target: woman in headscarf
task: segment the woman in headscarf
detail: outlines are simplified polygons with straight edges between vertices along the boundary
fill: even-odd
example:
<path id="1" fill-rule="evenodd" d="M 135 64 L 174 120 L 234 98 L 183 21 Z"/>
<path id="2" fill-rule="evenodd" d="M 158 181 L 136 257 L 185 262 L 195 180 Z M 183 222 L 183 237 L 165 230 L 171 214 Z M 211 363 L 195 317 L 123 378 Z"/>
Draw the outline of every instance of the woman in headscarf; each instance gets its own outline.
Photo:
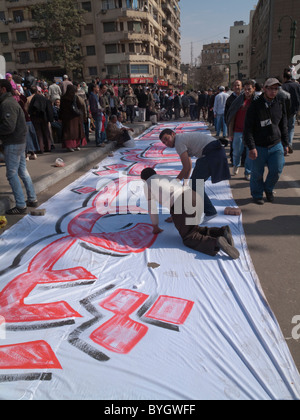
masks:
<path id="1" fill-rule="evenodd" d="M 68 152 L 72 152 L 80 150 L 80 146 L 85 146 L 87 143 L 85 137 L 84 128 L 83 123 L 86 110 L 84 104 L 76 94 L 77 90 L 77 87 L 73 85 L 68 85 L 66 92 L 61 98 L 60 113 L 60 118 L 62 121 L 62 129 L 63 147 L 67 148 Z"/>
<path id="2" fill-rule="evenodd" d="M 20 92 L 18 90 L 17 85 L 13 79 L 12 74 L 8 73 L 6 73 L 6 81 L 7 79 L 10 83 L 12 87 L 13 91 L 12 93 L 14 98 L 15 98 L 17 102 L 20 102 Z"/>

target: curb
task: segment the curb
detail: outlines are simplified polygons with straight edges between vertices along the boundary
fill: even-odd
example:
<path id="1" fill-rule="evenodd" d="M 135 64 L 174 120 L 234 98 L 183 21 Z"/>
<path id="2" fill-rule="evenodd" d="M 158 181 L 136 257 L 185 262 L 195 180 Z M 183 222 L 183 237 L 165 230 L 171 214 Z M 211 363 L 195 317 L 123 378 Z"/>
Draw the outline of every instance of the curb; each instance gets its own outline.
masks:
<path id="1" fill-rule="evenodd" d="M 116 150 L 116 142 L 109 142 L 105 148 L 98 148 L 96 147 L 74 162 L 68 163 L 65 167 L 61 168 L 56 168 L 54 172 L 50 175 L 42 176 L 37 180 L 33 180 L 35 189 L 37 195 L 74 173 L 85 166 L 86 166 L 98 159 L 101 160 L 107 154 Z M 0 197 L 0 215 L 4 213 L 11 208 L 14 201 L 13 194 L 8 192 L 6 196 L 6 194 Z M 138 137 L 146 130 L 150 128 L 152 124 L 149 122 L 137 125 L 133 125 L 135 131 L 134 134 L 134 138 Z"/>

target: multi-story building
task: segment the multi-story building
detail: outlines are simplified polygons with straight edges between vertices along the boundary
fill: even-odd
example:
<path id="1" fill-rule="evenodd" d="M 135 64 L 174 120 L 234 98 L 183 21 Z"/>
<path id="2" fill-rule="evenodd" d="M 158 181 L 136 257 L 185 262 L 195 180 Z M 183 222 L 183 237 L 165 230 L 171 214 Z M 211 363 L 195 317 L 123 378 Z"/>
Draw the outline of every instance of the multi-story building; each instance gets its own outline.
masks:
<path id="1" fill-rule="evenodd" d="M 81 37 L 78 41 L 84 61 L 83 68 L 83 77 L 86 82 L 98 76 L 102 79 L 112 79 L 119 81 L 142 83 L 155 83 L 176 85 L 181 83 L 180 11 L 179 0 L 99 0 L 77 1 L 84 11 L 85 25 L 82 29 Z M 36 4 L 36 0 L 0 0 L 0 52 L 5 56 L 8 70 L 17 70 L 20 74 L 29 68 L 35 76 L 51 79 L 55 76 L 60 76 L 65 73 L 65 69 L 60 68 L 52 63 L 48 48 L 36 48 L 37 35 L 33 29 L 34 23 L 28 6 Z"/>
<path id="2" fill-rule="evenodd" d="M 250 76 L 260 82 L 264 82 L 269 76 L 282 76 L 284 68 L 290 67 L 292 59 L 292 54 L 300 55 L 300 39 L 297 26 L 297 21 L 300 22 L 300 13 L 299 0 L 271 0 L 273 1 L 260 0 L 255 10 L 252 14 L 250 39 L 251 47 L 250 51 L 251 55 L 251 65 Z"/>
<path id="3" fill-rule="evenodd" d="M 231 83 L 238 79 L 247 80 L 249 77 L 250 68 L 249 67 L 249 37 L 250 25 L 246 25 L 244 21 L 236 21 L 230 29 L 230 81 Z"/>
<path id="4" fill-rule="evenodd" d="M 224 77 L 223 84 L 228 85 L 229 81 L 229 73 L 230 51 L 230 46 L 228 42 L 218 43 L 214 43 L 203 45 L 202 56 L 201 54 L 202 62 L 201 66 L 209 68 L 217 68 L 224 73 Z"/>

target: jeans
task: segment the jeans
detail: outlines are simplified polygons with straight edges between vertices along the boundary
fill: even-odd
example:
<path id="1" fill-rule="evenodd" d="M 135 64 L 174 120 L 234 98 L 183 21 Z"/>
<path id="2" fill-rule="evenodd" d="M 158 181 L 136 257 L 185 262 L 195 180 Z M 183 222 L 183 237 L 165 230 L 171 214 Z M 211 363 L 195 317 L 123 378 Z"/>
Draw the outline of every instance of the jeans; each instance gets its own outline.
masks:
<path id="1" fill-rule="evenodd" d="M 103 142 L 101 137 L 102 123 L 102 115 L 99 116 L 93 115 L 93 117 L 95 124 L 95 136 L 96 144 L 97 146 L 101 144 Z"/>
<path id="2" fill-rule="evenodd" d="M 294 136 L 295 130 L 296 118 L 296 114 L 293 114 L 288 120 L 288 126 L 289 142 L 289 146 L 292 147 L 293 143 Z"/>
<path id="3" fill-rule="evenodd" d="M 29 201 L 36 201 L 37 199 L 32 181 L 26 167 L 26 161 L 25 154 L 26 144 L 6 145 L 4 147 L 4 152 L 5 160 L 7 171 L 7 179 L 11 187 L 15 198 L 17 208 L 26 208 L 26 203 L 20 179 L 22 180 L 25 187 L 27 193 L 27 197 Z"/>
<path id="4" fill-rule="evenodd" d="M 131 123 L 133 123 L 135 115 L 135 112 L 134 105 L 127 105 L 126 108 L 127 122 L 129 119 Z"/>
<path id="5" fill-rule="evenodd" d="M 141 122 L 145 122 L 146 120 L 146 108 L 139 108 L 139 121 Z"/>
<path id="6" fill-rule="evenodd" d="M 235 132 L 232 147 L 233 145 L 233 163 L 234 167 L 240 167 L 241 165 L 241 161 L 243 153 L 244 153 L 245 147 L 243 139 L 243 133 Z M 250 175 L 252 170 L 252 162 L 249 158 L 249 151 L 247 148 L 247 157 L 245 163 L 245 175 Z"/>
<path id="7" fill-rule="evenodd" d="M 253 162 L 252 171 L 251 181 L 250 183 L 251 193 L 254 199 L 263 199 L 263 192 L 269 193 L 273 193 L 275 187 L 283 171 L 285 163 L 284 154 L 284 150 L 281 143 L 277 145 L 270 148 L 257 147 L 258 154 L 258 158 Z M 269 172 L 265 182 L 264 179 L 265 166 L 267 165 Z"/>
<path id="8" fill-rule="evenodd" d="M 190 104 L 190 117 L 192 121 L 196 120 L 197 118 L 197 105 L 195 104 Z"/>
<path id="9" fill-rule="evenodd" d="M 206 182 L 211 176 L 211 174 L 209 170 L 208 165 L 205 165 L 205 159 L 202 158 L 197 161 L 197 163 L 201 160 L 200 164 L 196 164 L 196 166 L 193 172 L 192 177 L 192 189 L 197 192 L 197 179 L 202 180 L 202 179 Z M 217 210 L 216 209 L 212 203 L 206 192 L 204 190 L 204 212 L 206 216 L 212 216 L 217 214 Z"/>
<path id="10" fill-rule="evenodd" d="M 221 129 L 223 132 L 223 137 L 227 137 L 227 126 L 225 122 L 224 114 L 217 114 L 216 121 L 216 127 L 217 137 L 221 136 L 220 135 Z"/>

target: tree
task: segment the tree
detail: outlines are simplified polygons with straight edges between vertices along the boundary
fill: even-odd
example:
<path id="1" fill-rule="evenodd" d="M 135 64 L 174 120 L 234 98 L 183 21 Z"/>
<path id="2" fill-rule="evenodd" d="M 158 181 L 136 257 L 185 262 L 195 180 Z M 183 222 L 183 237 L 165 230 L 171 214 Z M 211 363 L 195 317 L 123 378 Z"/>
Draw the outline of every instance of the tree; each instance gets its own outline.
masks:
<path id="1" fill-rule="evenodd" d="M 198 68 L 195 76 L 195 84 L 199 90 L 206 90 L 209 88 L 216 88 L 220 86 L 220 85 L 224 83 L 224 73 L 218 67 L 214 66 L 209 67 L 207 66 L 200 66 L 202 67 Z"/>
<path id="2" fill-rule="evenodd" d="M 83 15 L 84 11 L 78 8 L 78 4 L 76 0 L 50 0 L 30 7 L 34 23 L 33 31 L 38 35 L 38 41 L 35 43 L 36 47 L 46 47 L 50 54 L 53 63 L 65 69 L 67 73 L 71 73 L 75 71 L 81 71 L 83 63 L 83 59 L 79 42 L 78 43 L 81 27 L 86 24 Z"/>

